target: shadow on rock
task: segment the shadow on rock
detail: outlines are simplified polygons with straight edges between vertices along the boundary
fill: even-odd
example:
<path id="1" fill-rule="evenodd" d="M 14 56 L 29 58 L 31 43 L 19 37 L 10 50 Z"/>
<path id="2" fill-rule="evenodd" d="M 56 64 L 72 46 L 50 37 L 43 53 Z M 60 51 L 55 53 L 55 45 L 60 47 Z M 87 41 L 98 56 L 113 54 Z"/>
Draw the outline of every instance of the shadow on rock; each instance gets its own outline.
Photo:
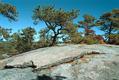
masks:
<path id="1" fill-rule="evenodd" d="M 43 76 L 39 76 L 38 75 L 37 80 L 62 80 L 66 79 L 66 77 L 60 76 L 56 76 L 53 78 L 49 76 L 45 75 L 41 75 Z"/>
<path id="2" fill-rule="evenodd" d="M 54 76 L 57 78 L 54 80 L 63 80 L 67 78 L 63 76 L 62 76 Z"/>
<path id="3" fill-rule="evenodd" d="M 46 75 L 41 75 L 43 76 L 39 76 L 38 75 L 37 80 L 54 80 L 52 78 Z"/>

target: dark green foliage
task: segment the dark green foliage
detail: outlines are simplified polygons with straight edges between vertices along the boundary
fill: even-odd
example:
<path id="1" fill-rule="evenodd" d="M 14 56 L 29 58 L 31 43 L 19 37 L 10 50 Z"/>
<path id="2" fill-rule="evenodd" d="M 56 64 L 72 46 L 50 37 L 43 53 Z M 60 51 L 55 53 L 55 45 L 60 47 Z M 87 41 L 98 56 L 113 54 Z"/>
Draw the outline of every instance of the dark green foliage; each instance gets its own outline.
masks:
<path id="1" fill-rule="evenodd" d="M 52 42 L 51 41 L 52 37 L 48 28 L 43 28 L 45 29 L 41 29 L 39 33 L 40 35 L 40 39 L 38 43 L 39 45 L 39 47 L 46 47 L 50 46 Z"/>
<path id="2" fill-rule="evenodd" d="M 83 39 L 82 43 L 89 44 L 99 44 L 99 40 L 95 39 L 94 36 L 90 35 L 86 36 L 83 38 Z"/>
<path id="3" fill-rule="evenodd" d="M 13 40 L 15 43 L 16 49 L 17 49 L 19 53 L 31 50 L 33 49 L 33 45 L 34 37 L 35 33 L 36 33 L 34 28 L 28 27 L 24 29 L 20 32 L 16 33 L 15 32 L 12 36 Z"/>
<path id="4" fill-rule="evenodd" d="M 77 44 L 81 42 L 82 40 L 81 32 L 80 34 L 78 31 L 78 25 L 77 24 L 73 24 L 73 22 L 69 22 L 64 29 L 64 31 L 62 31 L 63 35 L 62 34 L 63 40 L 65 43 L 73 43 Z"/>
<path id="5" fill-rule="evenodd" d="M 84 28 L 84 32 L 85 30 L 83 39 L 81 43 L 92 44 L 99 44 L 101 40 L 102 42 L 103 40 L 103 38 L 100 38 L 99 40 L 99 36 L 95 34 L 95 31 L 91 29 L 94 28 L 92 27 L 99 26 L 96 22 L 96 18 L 90 15 L 85 15 L 83 16 L 84 20 L 79 22 L 79 28 Z"/>
<path id="6" fill-rule="evenodd" d="M 6 53 L 4 54 L 12 55 L 16 53 L 17 51 L 17 49 L 16 51 L 14 45 L 13 47 L 14 43 L 10 42 L 0 42 L 0 53 L 2 54 Z"/>
<path id="7" fill-rule="evenodd" d="M 65 11 L 61 9 L 55 9 L 54 7 L 50 6 L 46 7 L 42 7 L 38 6 L 39 7 L 35 8 L 34 12 L 33 19 L 36 24 L 40 21 L 44 21 L 47 27 L 48 31 L 51 31 L 52 33 L 52 37 L 51 41 L 52 41 L 51 45 L 55 45 L 59 34 L 61 34 L 61 32 L 65 27 L 69 21 L 71 21 L 77 17 L 79 12 L 78 10 L 66 11 Z"/>
<path id="8" fill-rule="evenodd" d="M 79 27 L 84 28 L 85 32 L 85 36 L 87 36 L 91 34 L 94 34 L 94 31 L 90 29 L 95 26 L 96 26 L 95 19 L 96 21 L 95 17 L 94 17 L 90 15 L 87 14 L 83 16 L 84 20 L 79 22 Z"/>
<path id="9" fill-rule="evenodd" d="M 17 14 L 16 7 L 9 4 L 4 3 L 0 2 L 0 14 L 1 14 L 6 17 L 10 20 L 14 20 L 15 22 L 18 12 Z"/>
<path id="10" fill-rule="evenodd" d="M 0 55 L 1 57 L 0 58 L 5 58 L 7 56 L 10 56 L 15 54 L 16 52 L 15 47 L 14 47 L 12 42 L 10 40 L 11 38 L 10 33 L 11 29 L 5 29 L 1 27 L 0 28 Z M 2 56 L 5 55 L 6 55 L 6 56 Z"/>
<path id="11" fill-rule="evenodd" d="M 0 41 L 3 41 L 3 39 L 8 40 L 10 37 L 9 33 L 11 32 L 11 29 L 6 29 L 2 27 L 0 27 Z"/>
<path id="12" fill-rule="evenodd" d="M 14 42 L 8 41 L 0 41 L 0 57 L 3 58 L 9 57 L 15 55 L 17 52 L 16 48 L 15 50 Z"/>
<path id="13" fill-rule="evenodd" d="M 115 10 L 110 11 L 112 12 L 108 12 L 104 14 L 101 16 L 99 21 L 98 22 L 101 26 L 101 31 L 102 29 L 105 33 L 105 36 L 107 40 L 108 43 L 111 43 L 111 39 L 110 38 L 111 34 L 115 33 L 119 35 L 118 32 L 119 34 L 119 9 L 115 9 Z"/>
<path id="14" fill-rule="evenodd" d="M 119 34 L 111 34 L 110 37 L 110 44 L 112 44 L 119 45 Z"/>

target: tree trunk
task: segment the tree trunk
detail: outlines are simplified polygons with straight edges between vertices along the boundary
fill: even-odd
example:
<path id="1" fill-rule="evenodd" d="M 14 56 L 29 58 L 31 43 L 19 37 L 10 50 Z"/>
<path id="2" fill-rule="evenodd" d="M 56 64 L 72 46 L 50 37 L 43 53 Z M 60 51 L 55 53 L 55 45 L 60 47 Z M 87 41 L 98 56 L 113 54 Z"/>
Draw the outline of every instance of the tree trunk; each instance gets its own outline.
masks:
<path id="1" fill-rule="evenodd" d="M 88 30 L 89 30 L 86 26 L 85 29 L 85 36 L 88 36 L 89 35 Z"/>
<path id="2" fill-rule="evenodd" d="M 56 34 L 51 38 L 53 38 L 52 41 L 51 46 L 57 45 L 56 44 L 57 34 Z"/>
<path id="3" fill-rule="evenodd" d="M 112 31 L 112 27 L 110 25 L 108 35 L 108 43 L 110 44 L 111 43 L 110 38 L 111 33 Z"/>
<path id="4" fill-rule="evenodd" d="M 61 25 L 60 28 L 56 31 L 55 32 L 56 25 L 55 28 L 51 30 L 54 32 L 54 36 L 52 38 L 52 42 L 50 46 L 52 46 L 56 45 L 57 36 L 59 35 L 61 30 L 62 30 L 63 27 Z"/>

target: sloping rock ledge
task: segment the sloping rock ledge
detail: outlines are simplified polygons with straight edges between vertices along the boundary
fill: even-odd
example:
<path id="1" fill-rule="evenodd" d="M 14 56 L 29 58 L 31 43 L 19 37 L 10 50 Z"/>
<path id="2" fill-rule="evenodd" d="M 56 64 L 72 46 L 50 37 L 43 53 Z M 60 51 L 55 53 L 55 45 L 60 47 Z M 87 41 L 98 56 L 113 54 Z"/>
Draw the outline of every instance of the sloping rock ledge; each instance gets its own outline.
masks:
<path id="1" fill-rule="evenodd" d="M 0 80 L 119 80 L 119 46 L 111 45 L 70 45 L 66 46 L 62 46 L 58 48 L 58 47 L 54 47 L 45 49 L 45 48 L 38 50 L 28 52 L 17 56 L 3 60 L 0 62 L 5 62 L 4 67 L 4 68 L 8 68 L 6 69 L 0 70 Z M 36 61 L 35 63 L 34 59 L 30 60 L 29 59 L 27 63 L 25 59 L 22 63 L 18 64 L 19 62 L 17 59 L 22 59 L 20 58 L 28 55 L 26 54 L 32 54 L 30 53 L 34 51 L 37 55 L 38 51 L 42 51 L 38 53 L 40 54 L 45 53 L 48 51 L 53 50 L 51 49 L 58 50 L 58 51 L 54 51 L 54 52 L 55 53 L 48 53 L 51 54 L 46 57 L 50 57 L 51 58 L 46 58 L 47 59 L 45 64 L 39 63 L 41 65 L 35 64 L 39 62 Z M 61 53 L 61 52 L 64 49 L 69 49 L 64 52 L 66 53 Z M 55 55 L 55 59 L 54 57 L 54 55 L 52 59 L 52 54 L 56 54 L 55 52 L 56 52 L 57 52 L 57 55 Z M 48 63 L 48 59 L 51 60 L 56 59 L 56 60 L 50 62 L 50 61 Z M 46 56 L 47 55 L 45 54 L 42 56 Z M 35 56 L 31 56 L 30 58 L 31 58 Z M 60 56 L 59 59 L 58 58 L 57 60 L 58 56 Z M 40 60 L 44 60 L 42 59 L 37 59 Z M 35 53 L 32 53 L 33 55 Z M 62 54 L 64 54 L 66 55 L 62 55 Z M 59 50 L 60 52 L 58 53 Z M 7 66 L 12 66 L 10 67 Z M 34 67 L 31 66 L 36 66 Z M 41 56 L 40 58 L 42 58 Z M 43 58 L 45 59 L 45 57 Z M 17 61 L 18 63 L 16 63 Z M 75 53 L 72 53 L 73 52 Z M 76 55 L 73 55 L 74 54 Z"/>

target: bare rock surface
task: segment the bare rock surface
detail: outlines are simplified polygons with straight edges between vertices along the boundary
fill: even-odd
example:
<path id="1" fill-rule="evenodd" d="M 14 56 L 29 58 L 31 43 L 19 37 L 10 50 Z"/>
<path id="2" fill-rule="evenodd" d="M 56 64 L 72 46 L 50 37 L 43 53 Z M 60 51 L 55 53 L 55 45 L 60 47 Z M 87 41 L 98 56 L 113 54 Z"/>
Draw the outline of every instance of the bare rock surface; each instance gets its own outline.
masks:
<path id="1" fill-rule="evenodd" d="M 36 80 L 37 78 L 37 74 L 32 72 L 32 69 L 31 68 L 21 69 L 16 68 L 12 69 L 0 70 L 0 80 Z"/>
<path id="2" fill-rule="evenodd" d="M 75 61 L 68 63 L 59 65 L 59 66 L 54 67 L 46 69 L 39 71 L 38 72 L 39 75 L 48 74 L 46 75 L 50 76 L 55 79 L 58 80 L 119 80 L 119 56 L 116 56 L 116 55 L 112 57 L 109 57 L 105 55 L 87 55 L 83 57 L 83 58 L 75 60 Z M 57 75 L 59 78 L 64 77 L 64 79 L 63 78 L 61 79 L 56 78 Z"/>
<path id="3" fill-rule="evenodd" d="M 118 46 L 116 50 L 116 47 L 112 45 L 113 46 L 109 45 L 68 45 L 66 46 L 59 46 L 51 47 L 43 48 L 27 52 L 13 57 L 3 60 L 6 64 L 11 66 L 15 65 L 24 64 L 26 62 L 33 61 L 34 63 L 37 67 L 38 68 L 44 65 L 50 64 L 66 58 L 73 57 L 87 53 L 89 53 L 93 51 L 102 53 L 113 54 L 111 53 L 116 54 L 118 53 Z"/>
<path id="4" fill-rule="evenodd" d="M 10 58 L 5 59 L 0 62 L 4 63 L 3 62 L 7 65 L 11 66 L 22 65 L 24 66 L 25 63 L 27 63 L 27 66 L 31 65 L 30 61 L 33 61 L 33 64 L 37 66 L 38 67 L 32 70 L 30 69 L 32 68 L 26 68 L 26 67 L 22 69 L 16 68 L 0 70 L 0 80 L 119 80 L 119 46 L 113 45 L 67 45 L 63 46 L 59 46 L 43 48 L 27 52 Z M 13 77 L 16 76 L 18 77 Z M 40 76 L 37 76 L 38 75 Z M 8 79 L 9 78 L 11 79 Z"/>

